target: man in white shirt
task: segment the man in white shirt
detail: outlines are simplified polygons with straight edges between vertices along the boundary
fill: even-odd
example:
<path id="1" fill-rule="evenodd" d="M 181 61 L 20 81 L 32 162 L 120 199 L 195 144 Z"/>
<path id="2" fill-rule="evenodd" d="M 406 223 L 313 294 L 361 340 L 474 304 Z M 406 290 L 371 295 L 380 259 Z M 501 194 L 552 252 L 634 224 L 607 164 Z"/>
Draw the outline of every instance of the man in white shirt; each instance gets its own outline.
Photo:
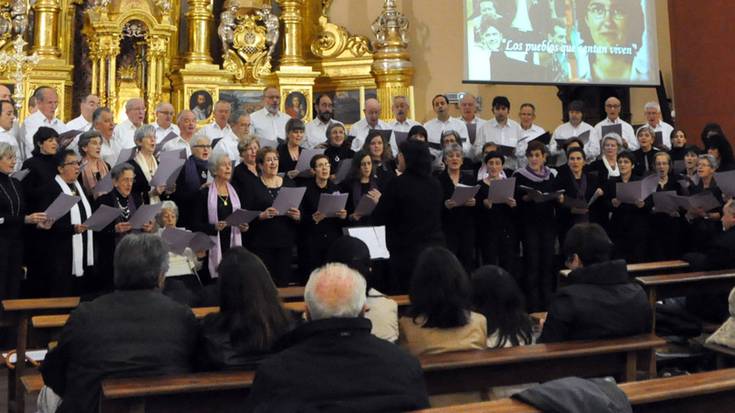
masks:
<path id="1" fill-rule="evenodd" d="M 461 144 L 465 156 L 471 156 L 471 146 L 466 125 L 461 121 L 449 116 L 449 106 L 447 96 L 439 94 L 432 99 L 432 106 L 437 117 L 426 122 L 423 127 L 427 130 L 428 135 L 427 139 L 429 143 L 441 144 L 441 134 L 449 130 L 453 130 L 458 133 L 461 139 Z"/>
<path id="2" fill-rule="evenodd" d="M 228 137 L 221 139 L 213 149 L 213 153 L 226 153 L 232 162 L 233 161 L 237 166 L 241 161 L 240 153 L 238 147 L 239 143 L 244 141 L 250 137 L 251 117 L 248 113 L 241 111 L 237 111 L 229 118 L 229 123 L 233 133 Z"/>
<path id="3" fill-rule="evenodd" d="M 393 131 L 391 139 L 392 150 L 395 156 L 398 152 L 397 141 L 395 135 L 396 132 L 406 133 L 407 134 L 412 127 L 417 125 L 421 125 L 420 123 L 412 119 L 406 118 L 409 112 L 410 106 L 408 99 L 404 96 L 393 96 L 392 111 L 395 119 L 387 123 Z"/>
<path id="4" fill-rule="evenodd" d="M 154 124 L 156 132 L 156 143 L 159 144 L 172 132 L 178 136 L 180 133 L 179 127 L 173 123 L 173 118 L 175 114 L 174 108 L 172 104 L 165 102 L 161 102 L 156 107 L 155 112 L 156 120 Z"/>
<path id="5" fill-rule="evenodd" d="M 177 121 L 179 130 L 179 135 L 164 144 L 162 151 L 171 151 L 185 149 L 187 154 L 187 159 L 191 154 L 190 142 L 197 128 L 197 117 L 193 111 L 185 109 L 181 111 L 177 117 Z"/>
<path id="6" fill-rule="evenodd" d="M 263 96 L 263 108 L 251 114 L 251 119 L 254 135 L 269 141 L 276 141 L 280 139 L 285 141 L 286 137 L 285 125 L 291 117 L 279 110 L 280 96 L 280 91 L 275 87 L 269 86 L 264 89 Z"/>
<path id="7" fill-rule="evenodd" d="M 109 108 L 101 107 L 94 111 L 92 118 L 93 129 L 97 131 L 102 135 L 101 154 L 102 159 L 112 167 L 114 167 L 121 150 L 114 138 L 114 130 L 115 126 L 113 116 Z"/>
<path id="8" fill-rule="evenodd" d="M 492 110 L 494 118 L 486 122 L 482 127 L 479 132 L 473 148 L 474 155 L 479 159 L 482 154 L 482 149 L 485 143 L 492 142 L 502 146 L 515 148 L 514 153 L 510 156 L 506 156 L 505 167 L 511 169 L 516 169 L 518 166 L 518 158 L 525 158 L 525 153 L 518 151 L 518 143 L 521 138 L 522 134 L 521 128 L 519 124 L 508 117 L 510 108 L 510 102 L 508 98 L 504 96 L 495 96 L 492 102 Z"/>
<path id="9" fill-rule="evenodd" d="M 564 152 L 564 147 L 567 141 L 572 138 L 577 137 L 589 131 L 588 141 L 584 145 L 584 151 L 588 161 L 593 161 L 600 153 L 600 138 L 593 127 L 589 124 L 583 121 L 583 115 L 584 105 L 582 101 L 576 100 L 569 103 L 568 110 L 569 122 L 563 124 L 557 127 L 553 133 L 549 147 L 551 156 L 558 156 L 556 167 L 566 162 L 566 156 L 561 156 Z"/>
<path id="10" fill-rule="evenodd" d="M 532 103 L 523 103 L 520 107 L 519 114 L 521 133 L 521 137 L 518 143 L 517 150 L 524 156 L 518 158 L 519 162 L 519 167 L 525 167 L 527 163 L 525 156 L 525 153 L 529 142 L 535 139 L 546 132 L 545 129 L 535 124 L 534 122 L 536 118 L 535 107 Z"/>
<path id="11" fill-rule="evenodd" d="M 326 143 L 327 139 L 326 135 L 326 131 L 330 123 L 342 124 L 343 123 L 333 118 L 333 103 L 331 98 L 326 94 L 322 94 L 317 97 L 316 111 L 317 109 L 317 116 L 312 120 L 306 124 L 305 131 L 305 139 L 303 142 L 303 147 L 307 149 L 312 149 L 322 144 Z"/>
<path id="12" fill-rule="evenodd" d="M 594 127 L 598 137 L 601 139 L 605 138 L 601 127 L 611 125 L 620 124 L 622 129 L 623 147 L 628 150 L 632 151 L 638 149 L 639 145 L 633 129 L 631 125 L 619 117 L 621 106 L 621 101 L 614 97 L 610 97 L 605 102 L 605 111 L 608 117 L 598 123 Z"/>
<path id="13" fill-rule="evenodd" d="M 351 150 L 356 151 L 361 150 L 369 132 L 374 129 L 383 130 L 390 130 L 391 128 L 387 123 L 380 120 L 381 108 L 379 101 L 374 98 L 370 98 L 365 101 L 364 117 L 352 125 L 348 134 L 350 136 L 354 136 L 352 143 Z M 391 137 L 391 147 L 395 147 L 394 139 Z"/>
<path id="14" fill-rule="evenodd" d="M 118 147 L 122 149 L 134 148 L 136 146 L 134 140 L 134 135 L 137 128 L 143 125 L 146 110 L 144 101 L 140 98 L 134 98 L 127 101 L 125 107 L 127 119 L 115 126 L 113 133 L 113 139 Z"/>
<path id="15" fill-rule="evenodd" d="M 203 128 L 202 132 L 209 138 L 213 148 L 218 144 L 220 140 L 227 139 L 237 140 L 228 122 L 231 115 L 231 105 L 229 101 L 220 100 L 214 104 L 213 115 L 214 121 Z"/>
<path id="16" fill-rule="evenodd" d="M 25 132 L 24 141 L 26 159 L 31 157 L 34 148 L 33 137 L 39 127 L 43 126 L 53 128 L 60 134 L 66 131 L 67 129 L 64 123 L 55 116 L 58 105 L 58 96 L 56 92 L 52 87 L 42 86 L 35 90 L 34 95 L 37 101 L 38 112 L 29 115 L 23 122 L 23 128 Z"/>
<path id="17" fill-rule="evenodd" d="M 665 122 L 661 119 L 661 112 L 660 105 L 656 102 L 653 101 L 645 103 L 644 107 L 644 113 L 648 124 L 643 126 L 648 126 L 654 130 L 654 133 L 661 132 L 662 136 L 662 141 L 664 148 L 657 148 L 660 149 L 671 150 L 671 145 L 670 136 L 674 128 L 669 124 Z M 638 132 L 636 131 L 636 137 Z"/>
<path id="18" fill-rule="evenodd" d="M 16 159 L 14 171 L 20 170 L 22 162 L 20 162 L 21 156 L 20 149 L 16 137 L 12 134 L 15 117 L 15 109 L 13 104 L 8 100 L 0 100 L 0 142 L 4 142 L 9 144 L 14 148 Z"/>
<path id="19" fill-rule="evenodd" d="M 92 129 L 92 116 L 94 112 L 99 106 L 100 101 L 98 96 L 89 94 L 80 101 L 80 116 L 71 120 L 66 124 L 67 130 L 75 130 L 80 131 L 80 134 L 74 137 L 73 141 L 68 145 L 68 149 L 77 150 L 79 135 L 84 132 L 88 131 Z"/>
<path id="20" fill-rule="evenodd" d="M 477 101 L 474 95 L 466 93 L 460 101 L 461 117 L 457 119 L 465 123 L 468 131 L 468 135 L 470 140 L 470 144 L 473 146 L 478 132 L 486 120 L 480 118 L 476 115 L 477 111 Z M 474 125 L 474 133 L 469 133 L 471 126 L 469 125 Z"/>

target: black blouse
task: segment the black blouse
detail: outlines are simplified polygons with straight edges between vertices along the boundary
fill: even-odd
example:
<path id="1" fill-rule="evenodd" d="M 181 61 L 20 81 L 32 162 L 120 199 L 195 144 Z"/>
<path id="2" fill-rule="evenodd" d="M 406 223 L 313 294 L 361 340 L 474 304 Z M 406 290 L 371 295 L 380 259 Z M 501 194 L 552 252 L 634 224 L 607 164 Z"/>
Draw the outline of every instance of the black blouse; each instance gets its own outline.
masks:
<path id="1" fill-rule="evenodd" d="M 289 247 L 295 242 L 297 229 L 297 222 L 287 216 L 284 215 L 264 220 L 256 219 L 251 223 L 251 227 L 248 232 L 248 244 L 256 247 L 265 248 L 276 248 Z M 294 182 L 284 176 L 282 186 L 277 188 L 269 188 L 259 179 L 252 181 L 249 187 L 249 195 L 245 204 L 245 209 L 256 211 L 263 211 L 272 206 L 274 201 L 282 187 L 295 187 Z M 286 211 L 278 211 L 284 213 Z"/>
<path id="2" fill-rule="evenodd" d="M 288 143 L 284 143 L 277 146 L 277 151 L 279 158 L 279 167 L 278 172 L 288 172 L 294 170 L 298 162 L 298 158 L 295 160 L 292 159 L 288 149 Z M 303 148 L 299 147 L 299 156 L 301 153 L 302 149 Z"/>
<path id="3" fill-rule="evenodd" d="M 22 185 L 16 179 L 0 172 L 0 237 L 7 239 L 19 240 L 21 238 L 26 212 L 26 207 Z"/>

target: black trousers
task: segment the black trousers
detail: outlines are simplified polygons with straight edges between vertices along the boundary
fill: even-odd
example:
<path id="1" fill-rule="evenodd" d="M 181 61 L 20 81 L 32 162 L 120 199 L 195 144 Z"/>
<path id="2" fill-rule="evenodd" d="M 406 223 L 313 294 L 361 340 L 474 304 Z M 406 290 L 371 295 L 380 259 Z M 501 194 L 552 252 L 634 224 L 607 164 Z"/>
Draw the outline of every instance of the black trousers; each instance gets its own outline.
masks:
<path id="1" fill-rule="evenodd" d="M 524 227 L 523 249 L 524 261 L 524 274 L 521 285 L 526 295 L 529 312 L 545 310 L 552 295 L 555 278 L 553 271 L 554 244 L 556 232 L 553 226 L 529 226 Z"/>
<path id="2" fill-rule="evenodd" d="M 478 238 L 478 243 L 481 253 L 483 265 L 497 265 L 509 272 L 509 273 L 518 279 L 518 270 L 516 264 L 517 243 L 518 243 L 516 232 L 512 225 L 505 227 L 500 227 L 483 231 Z"/>
<path id="3" fill-rule="evenodd" d="M 290 246 L 286 247 L 266 247 L 252 246 L 251 251 L 260 257 L 269 271 L 274 283 L 279 287 L 286 287 L 290 282 L 294 282 L 291 268 L 292 254 L 292 250 Z"/>
<path id="4" fill-rule="evenodd" d="M 22 276 L 23 246 L 22 240 L 0 238 L 0 300 L 18 298 L 20 293 L 20 284 Z"/>

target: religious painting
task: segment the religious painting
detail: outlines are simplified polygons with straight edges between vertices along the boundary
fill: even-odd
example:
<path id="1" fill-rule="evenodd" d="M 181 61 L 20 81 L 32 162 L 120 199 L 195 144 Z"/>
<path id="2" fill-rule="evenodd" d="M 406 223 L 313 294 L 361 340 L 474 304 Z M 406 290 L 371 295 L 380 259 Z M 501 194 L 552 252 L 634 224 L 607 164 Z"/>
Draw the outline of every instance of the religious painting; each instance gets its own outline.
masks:
<path id="1" fill-rule="evenodd" d="M 205 90 L 196 90 L 191 96 L 189 104 L 189 108 L 195 115 L 198 122 L 207 120 L 212 115 L 213 105 L 213 99 L 211 94 Z"/>
<path id="2" fill-rule="evenodd" d="M 233 112 L 240 111 L 250 114 L 262 108 L 263 91 L 262 89 L 255 90 L 219 90 L 219 99 L 230 102 L 231 108 Z"/>
<path id="3" fill-rule="evenodd" d="M 361 116 L 360 109 L 360 90 L 349 90 L 345 91 L 337 91 L 332 95 L 331 93 L 334 109 L 334 118 L 346 124 L 352 124 L 360 120 Z"/>
<path id="4" fill-rule="evenodd" d="M 298 119 L 303 119 L 307 112 L 307 105 L 306 98 L 302 92 L 295 91 L 288 94 L 285 103 L 285 110 L 287 114 L 293 118 Z"/>

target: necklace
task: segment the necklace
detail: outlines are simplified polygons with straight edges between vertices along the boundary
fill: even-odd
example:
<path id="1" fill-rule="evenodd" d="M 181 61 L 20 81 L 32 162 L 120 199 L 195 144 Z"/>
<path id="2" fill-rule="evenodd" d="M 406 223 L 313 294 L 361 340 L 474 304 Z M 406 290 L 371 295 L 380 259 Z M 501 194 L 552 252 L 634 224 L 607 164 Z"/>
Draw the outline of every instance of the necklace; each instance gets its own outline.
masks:
<path id="1" fill-rule="evenodd" d="M 2 189 L 4 195 L 9 201 L 11 212 L 11 216 L 16 216 L 16 209 L 13 203 L 13 200 L 5 189 L 1 184 L 0 189 Z M 9 181 L 10 185 L 14 192 L 17 205 L 17 213 L 20 214 L 20 202 L 19 195 L 13 183 L 11 178 Z"/>
<path id="2" fill-rule="evenodd" d="M 218 194 L 217 195 L 218 197 L 222 202 L 224 206 L 228 206 L 228 202 L 229 194 L 223 196 Z"/>
<path id="3" fill-rule="evenodd" d="M 126 222 L 127 222 L 130 216 L 130 212 L 129 205 L 126 198 L 125 206 L 121 204 L 119 196 L 115 196 L 115 199 L 118 207 L 121 211 L 121 215 L 125 223 Z"/>

